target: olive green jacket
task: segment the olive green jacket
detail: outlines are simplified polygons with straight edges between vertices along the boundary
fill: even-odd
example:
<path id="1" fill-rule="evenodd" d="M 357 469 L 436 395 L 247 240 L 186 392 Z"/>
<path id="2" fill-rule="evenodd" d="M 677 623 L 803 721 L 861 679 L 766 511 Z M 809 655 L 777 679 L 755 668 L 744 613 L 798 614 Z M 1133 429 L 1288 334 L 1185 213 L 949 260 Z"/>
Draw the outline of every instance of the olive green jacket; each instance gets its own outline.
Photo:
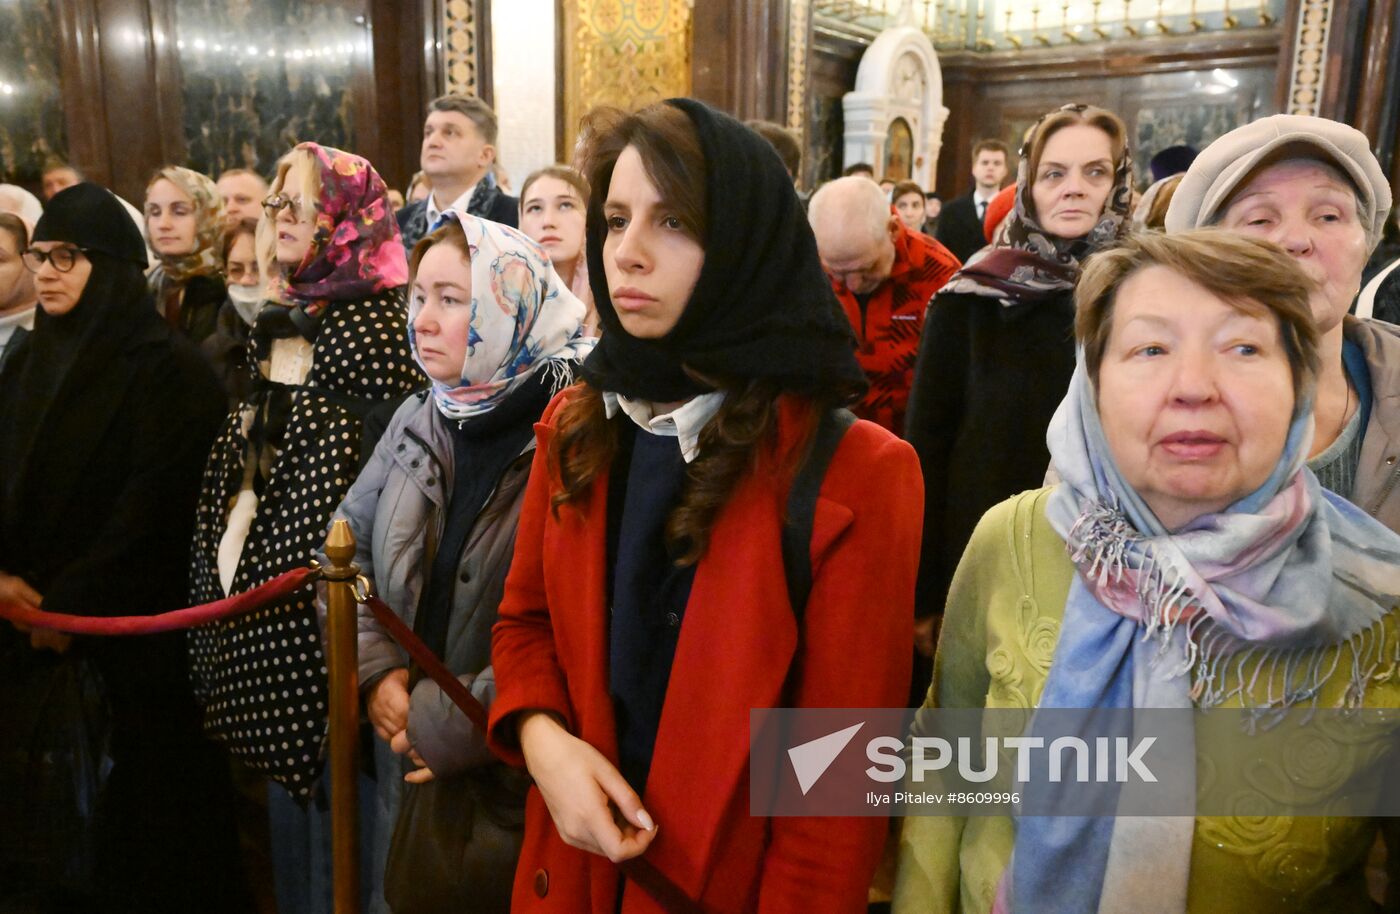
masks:
<path id="1" fill-rule="evenodd" d="M 1038 702 L 1054 656 L 1066 599 L 1075 572 L 1062 540 L 1045 517 L 1050 488 L 1020 494 L 990 509 L 977 526 L 952 582 L 927 707 L 1020 708 L 1030 712 Z M 1243 818 L 1197 817 L 1188 888 L 1189 913 L 1372 912 L 1364 881 L 1366 855 L 1374 843 L 1379 820 L 1358 818 Z M 989 911 L 1015 839 L 1011 818 L 911 816 L 903 820 L 894 908 L 896 914 Z M 1394 663 L 1381 663 L 1364 697 L 1367 707 L 1400 707 L 1400 679 Z M 1347 684 L 1350 663 L 1341 663 L 1321 691 L 1319 707 L 1337 704 Z M 1396 657 L 1398 611 L 1382 619 L 1382 658 Z M 1228 705 L 1256 705 L 1271 684 L 1263 674 L 1255 685 Z M 1339 783 L 1354 769 L 1342 763 L 1334 772 Z"/>

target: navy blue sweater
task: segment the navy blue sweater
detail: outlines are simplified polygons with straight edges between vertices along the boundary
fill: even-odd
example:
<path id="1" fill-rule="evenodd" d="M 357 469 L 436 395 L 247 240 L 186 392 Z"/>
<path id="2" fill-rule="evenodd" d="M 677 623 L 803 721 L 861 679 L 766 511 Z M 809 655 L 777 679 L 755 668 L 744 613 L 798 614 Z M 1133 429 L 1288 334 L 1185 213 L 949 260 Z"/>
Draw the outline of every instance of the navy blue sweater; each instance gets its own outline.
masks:
<path id="1" fill-rule="evenodd" d="M 621 420 L 620 448 L 612 469 L 608 503 L 609 591 L 611 596 L 609 685 L 616 718 L 620 771 L 640 796 L 645 786 L 680 629 L 694 577 L 695 566 L 678 567 L 665 541 L 666 520 L 679 502 L 685 481 L 686 467 L 676 437 L 659 436 L 641 430 L 625 418 Z"/>

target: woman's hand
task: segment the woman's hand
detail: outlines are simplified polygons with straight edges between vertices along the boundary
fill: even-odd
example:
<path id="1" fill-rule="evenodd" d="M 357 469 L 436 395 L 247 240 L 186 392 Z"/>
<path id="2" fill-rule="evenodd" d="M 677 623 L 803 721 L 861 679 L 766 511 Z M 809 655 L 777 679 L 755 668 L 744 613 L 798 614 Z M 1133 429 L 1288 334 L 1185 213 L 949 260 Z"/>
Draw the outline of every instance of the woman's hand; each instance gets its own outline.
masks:
<path id="1" fill-rule="evenodd" d="M 389 671 L 371 688 L 366 704 L 366 713 L 378 736 L 387 743 L 391 743 L 394 738 L 407 728 L 409 710 L 408 669 L 400 667 Z"/>
<path id="2" fill-rule="evenodd" d="M 10 603 L 19 605 L 32 610 L 39 610 L 42 603 L 42 597 L 36 590 L 20 577 L 0 572 L 0 603 Z M 60 654 L 65 653 L 71 645 L 72 636 L 65 633 L 43 628 L 36 628 L 16 622 L 12 625 L 19 631 L 29 635 L 31 647 L 37 650 L 51 650 Z"/>
<path id="3" fill-rule="evenodd" d="M 36 650 L 50 650 L 60 655 L 66 653 L 72 642 L 72 635 L 54 630 L 42 628 L 36 628 L 29 632 L 31 647 Z"/>
<path id="4" fill-rule="evenodd" d="M 923 619 L 916 619 L 914 626 L 914 644 L 919 653 L 925 657 L 931 658 L 935 655 L 939 630 L 941 626 L 942 614 L 935 614 Z"/>
<path id="5" fill-rule="evenodd" d="M 519 741 L 528 769 L 539 788 L 561 837 L 570 846 L 604 856 L 616 863 L 642 855 L 655 837 L 657 829 L 638 797 L 617 769 L 591 745 L 569 734 L 554 715 L 544 712 L 526 712 L 518 725 Z"/>
<path id="6" fill-rule="evenodd" d="M 0 572 L 0 603 L 15 603 L 32 610 L 38 610 L 42 602 L 42 596 L 20 577 Z"/>
<path id="7" fill-rule="evenodd" d="M 409 772 L 404 775 L 404 780 L 409 783 L 416 784 L 424 784 L 434 779 L 434 774 L 412 746 L 405 729 L 394 735 L 389 744 L 392 751 L 400 755 L 406 755 L 417 766 L 417 770 Z"/>

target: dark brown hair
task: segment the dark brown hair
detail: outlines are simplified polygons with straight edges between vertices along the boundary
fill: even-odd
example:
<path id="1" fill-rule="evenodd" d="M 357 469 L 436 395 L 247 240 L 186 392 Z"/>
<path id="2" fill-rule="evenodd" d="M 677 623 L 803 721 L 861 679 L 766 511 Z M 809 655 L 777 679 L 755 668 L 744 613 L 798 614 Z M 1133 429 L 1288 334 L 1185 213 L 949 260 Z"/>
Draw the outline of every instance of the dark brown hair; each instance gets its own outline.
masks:
<path id="1" fill-rule="evenodd" d="M 583 133 L 589 137 L 589 146 L 584 150 L 582 170 L 590 187 L 596 190 L 589 200 L 589 243 L 601 245 L 607 230 L 603 212 L 616 160 L 628 146 L 634 147 L 640 155 L 647 176 L 655 186 L 663 203 L 682 223 L 689 234 L 703 245 L 706 237 L 707 217 L 705 202 L 706 167 L 698 136 L 688 116 L 680 108 L 659 102 L 627 116 L 610 109 L 596 110 L 585 119 Z"/>
<path id="2" fill-rule="evenodd" d="M 220 258 L 222 262 L 227 263 L 230 252 L 239 237 L 246 234 L 254 239 L 255 253 L 258 224 L 258 219 L 246 218 L 226 227 L 221 238 L 220 247 Z"/>
<path id="3" fill-rule="evenodd" d="M 697 240 L 704 244 L 708 215 L 705 204 L 706 168 L 698 136 L 687 114 L 675 107 L 660 102 L 625 117 L 609 110 L 588 117 L 583 132 L 589 139 L 583 158 L 589 183 L 595 190 L 588 207 L 588 244 L 601 246 L 606 230 L 603 210 L 616 160 L 628 146 L 638 151 L 648 176 L 666 204 Z M 696 563 L 705 553 L 715 520 L 743 476 L 753 468 L 761 449 L 776 442 L 778 388 L 772 381 L 705 378 L 705 382 L 727 394 L 720 409 L 699 433 L 699 455 L 688 465 L 683 496 L 667 521 L 667 539 L 682 566 Z M 618 448 L 618 422 L 631 421 L 623 417 L 607 418 L 602 391 L 585 382 L 558 411 L 556 429 L 548 454 L 551 472 L 560 488 L 551 501 L 556 517 L 563 506 L 584 503 L 594 480 L 609 468 Z"/>
<path id="4" fill-rule="evenodd" d="M 1011 163 L 1011 154 L 1008 145 L 1001 140 L 990 138 L 983 138 L 975 142 L 972 148 L 972 159 L 974 163 L 982 152 L 987 151 L 1000 152 L 1003 156 L 1005 164 L 1009 167 Z"/>
<path id="5" fill-rule="evenodd" d="M 802 150 L 800 140 L 790 131 L 781 125 L 771 121 L 761 120 L 749 120 L 744 125 L 756 132 L 776 150 L 790 176 L 796 180 L 801 168 Z"/>
<path id="6" fill-rule="evenodd" d="M 890 202 L 895 203 L 902 197 L 909 194 L 915 194 L 927 202 L 926 194 L 921 187 L 914 181 L 902 181 L 895 184 L 890 196 Z"/>
<path id="7" fill-rule="evenodd" d="M 1096 383 L 1110 336 L 1116 296 L 1126 281 L 1146 267 L 1160 265 L 1194 282 L 1242 312 L 1251 315 L 1271 314 L 1276 318 L 1291 370 L 1295 396 L 1299 401 L 1313 390 L 1318 370 L 1318 336 L 1309 301 L 1314 284 L 1293 259 L 1276 246 L 1260 240 L 1218 229 L 1201 229 L 1173 234 L 1140 231 L 1129 236 L 1118 246 L 1089 257 L 1074 292 L 1076 307 L 1075 335 L 1083 347 L 1088 376 Z"/>

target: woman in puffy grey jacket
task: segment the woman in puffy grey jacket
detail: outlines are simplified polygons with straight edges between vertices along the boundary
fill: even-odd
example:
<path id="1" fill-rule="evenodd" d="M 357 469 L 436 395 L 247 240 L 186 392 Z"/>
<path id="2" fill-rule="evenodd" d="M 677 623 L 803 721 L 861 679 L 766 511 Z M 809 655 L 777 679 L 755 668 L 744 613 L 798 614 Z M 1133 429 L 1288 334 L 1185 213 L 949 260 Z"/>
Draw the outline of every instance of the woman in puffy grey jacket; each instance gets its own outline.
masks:
<path id="1" fill-rule="evenodd" d="M 350 521 L 357 543 L 357 562 L 383 598 L 486 705 L 495 693 L 490 664 L 491 631 L 511 557 L 517 520 L 535 446 L 534 424 L 554 393 L 572 381 L 574 369 L 593 344 L 581 335 L 585 307 L 560 281 L 541 248 L 517 231 L 472 216 L 449 213 L 447 222 L 414 247 L 408 333 L 416 360 L 432 380 L 432 388 L 408 399 L 395 413 L 370 460 L 334 516 Z M 523 820 L 524 776 L 495 761 L 472 725 L 433 681 L 423 676 L 363 607 L 359 621 L 359 672 L 363 700 L 376 734 L 378 825 L 373 850 L 376 881 L 382 878 L 383 892 L 375 892 L 375 907 L 396 912 L 507 912 Z"/>

